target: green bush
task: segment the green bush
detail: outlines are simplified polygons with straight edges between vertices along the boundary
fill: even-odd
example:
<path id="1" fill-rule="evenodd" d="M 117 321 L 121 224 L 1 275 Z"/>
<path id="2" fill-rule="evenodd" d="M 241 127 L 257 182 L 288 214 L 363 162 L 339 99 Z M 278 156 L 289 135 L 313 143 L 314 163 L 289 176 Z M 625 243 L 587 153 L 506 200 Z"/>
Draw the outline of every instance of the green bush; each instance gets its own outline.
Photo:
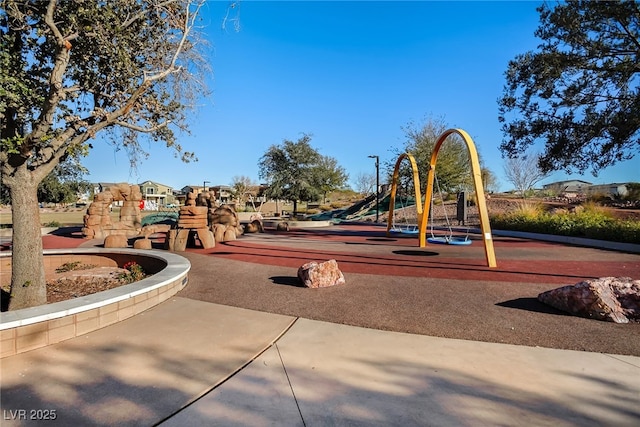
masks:
<path id="1" fill-rule="evenodd" d="M 568 236 L 629 243 L 640 244 L 640 222 L 616 219 L 601 211 L 587 208 L 583 212 L 575 213 L 540 213 L 536 215 L 520 212 L 496 215 L 491 218 L 492 228 L 499 229 Z"/>

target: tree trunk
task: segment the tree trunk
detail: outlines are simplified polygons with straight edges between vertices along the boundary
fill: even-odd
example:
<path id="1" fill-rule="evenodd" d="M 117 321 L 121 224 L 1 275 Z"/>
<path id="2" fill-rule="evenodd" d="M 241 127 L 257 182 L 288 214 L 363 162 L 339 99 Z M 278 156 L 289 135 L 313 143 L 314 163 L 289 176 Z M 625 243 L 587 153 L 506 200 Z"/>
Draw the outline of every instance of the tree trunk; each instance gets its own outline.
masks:
<path id="1" fill-rule="evenodd" d="M 293 208 L 292 219 L 296 219 L 297 215 L 297 200 L 293 200 Z"/>
<path id="2" fill-rule="evenodd" d="M 46 304 L 46 283 L 44 266 L 40 219 L 37 195 L 37 183 L 33 183 L 31 177 L 25 176 L 23 180 L 19 175 L 29 175 L 25 168 L 19 168 L 16 172 L 16 178 L 10 186 L 13 231 L 12 244 L 12 262 L 11 295 L 9 310 L 14 310 L 34 306 Z"/>

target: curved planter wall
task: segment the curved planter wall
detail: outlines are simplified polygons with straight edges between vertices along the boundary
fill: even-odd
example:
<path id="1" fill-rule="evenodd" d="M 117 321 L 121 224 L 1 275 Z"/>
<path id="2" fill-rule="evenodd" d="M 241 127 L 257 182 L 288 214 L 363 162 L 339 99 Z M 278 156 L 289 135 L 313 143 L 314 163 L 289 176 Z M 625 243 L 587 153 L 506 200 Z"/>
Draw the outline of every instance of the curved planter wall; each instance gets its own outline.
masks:
<path id="1" fill-rule="evenodd" d="M 122 266 L 129 261 L 135 261 L 153 275 L 140 281 L 105 291 L 70 300 L 8 312 L 0 312 L 0 357 L 5 357 L 31 350 L 85 334 L 126 319 L 144 311 L 172 297 L 187 284 L 190 262 L 185 258 L 170 252 L 150 250 L 84 248 L 45 250 L 45 270 L 54 270 L 64 263 L 78 261 L 99 266 Z M 8 271 L 11 264 L 11 254 L 0 254 L 3 276 Z"/>

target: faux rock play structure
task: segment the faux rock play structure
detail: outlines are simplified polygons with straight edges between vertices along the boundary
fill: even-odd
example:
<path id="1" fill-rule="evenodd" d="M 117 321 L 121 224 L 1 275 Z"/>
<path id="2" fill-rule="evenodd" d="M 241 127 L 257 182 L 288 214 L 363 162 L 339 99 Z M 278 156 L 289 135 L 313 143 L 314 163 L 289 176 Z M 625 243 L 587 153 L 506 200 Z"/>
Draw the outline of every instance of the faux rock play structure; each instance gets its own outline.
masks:
<path id="1" fill-rule="evenodd" d="M 138 186 L 122 183 L 110 187 L 95 196 L 84 217 L 84 225 L 82 232 L 85 238 L 105 239 L 104 246 L 108 248 L 127 247 L 130 238 L 136 238 L 133 244 L 137 249 L 151 249 L 152 245 L 149 236 L 156 233 L 167 233 L 164 248 L 173 251 L 184 251 L 188 245 L 194 246 L 197 241 L 204 249 L 214 247 L 216 242 L 232 241 L 245 232 L 251 233 L 264 231 L 260 213 L 252 217 L 246 227 L 241 225 L 235 209 L 230 205 L 216 206 L 215 201 L 215 192 L 191 193 L 187 194 L 185 205 L 180 208 L 177 222 L 174 227 L 163 224 L 155 224 L 142 227 L 140 208 L 142 195 Z M 110 215 L 112 203 L 122 201 L 119 222 L 113 222 Z"/>
<path id="2" fill-rule="evenodd" d="M 634 280 L 628 277 L 606 277 L 597 279 L 583 281 L 576 284 L 563 287 L 544 292 L 538 295 L 538 300 L 557 309 L 582 317 L 618 323 L 628 323 L 632 321 L 640 321 L 640 280 Z"/>
<path id="3" fill-rule="evenodd" d="M 164 248 L 174 251 L 184 251 L 189 243 L 195 243 L 196 236 L 204 249 L 214 247 L 216 242 L 232 241 L 245 232 L 245 228 L 241 225 L 235 209 L 230 205 L 215 206 L 215 193 L 211 191 L 197 194 L 188 193 L 185 206 L 180 208 L 177 227 L 170 230 Z M 263 230 L 261 221 L 252 221 L 247 227 L 248 232 L 255 232 Z"/>
<path id="4" fill-rule="evenodd" d="M 120 235 L 128 237 L 132 237 L 138 235 L 141 229 L 141 223 L 140 204 L 142 197 L 139 186 L 122 183 L 108 188 L 104 191 L 95 195 L 94 200 L 89 206 L 84 217 L 84 226 L 82 230 L 84 238 L 92 238 L 101 239 L 111 235 Z M 113 223 L 110 215 L 112 203 L 122 201 L 122 206 L 120 212 L 120 217 L 118 222 Z"/>

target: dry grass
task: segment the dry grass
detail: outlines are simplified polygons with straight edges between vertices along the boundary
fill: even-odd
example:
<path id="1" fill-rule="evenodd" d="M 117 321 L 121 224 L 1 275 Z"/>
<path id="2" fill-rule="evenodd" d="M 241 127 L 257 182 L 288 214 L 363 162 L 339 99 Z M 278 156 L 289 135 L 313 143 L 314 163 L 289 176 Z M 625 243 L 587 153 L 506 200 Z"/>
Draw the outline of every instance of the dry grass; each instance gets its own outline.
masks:
<path id="1" fill-rule="evenodd" d="M 52 223 L 56 223 L 62 226 L 79 226 L 83 225 L 83 218 L 86 213 L 87 207 L 82 208 L 55 208 L 57 209 L 44 208 L 40 209 L 40 223 L 44 225 Z M 12 224 L 12 215 L 9 208 L 4 208 L 0 210 L 0 224 L 3 225 Z M 115 207 L 111 213 L 111 218 L 113 222 L 119 221 L 120 210 Z M 154 213 L 150 211 L 142 211 L 142 217 Z"/>

